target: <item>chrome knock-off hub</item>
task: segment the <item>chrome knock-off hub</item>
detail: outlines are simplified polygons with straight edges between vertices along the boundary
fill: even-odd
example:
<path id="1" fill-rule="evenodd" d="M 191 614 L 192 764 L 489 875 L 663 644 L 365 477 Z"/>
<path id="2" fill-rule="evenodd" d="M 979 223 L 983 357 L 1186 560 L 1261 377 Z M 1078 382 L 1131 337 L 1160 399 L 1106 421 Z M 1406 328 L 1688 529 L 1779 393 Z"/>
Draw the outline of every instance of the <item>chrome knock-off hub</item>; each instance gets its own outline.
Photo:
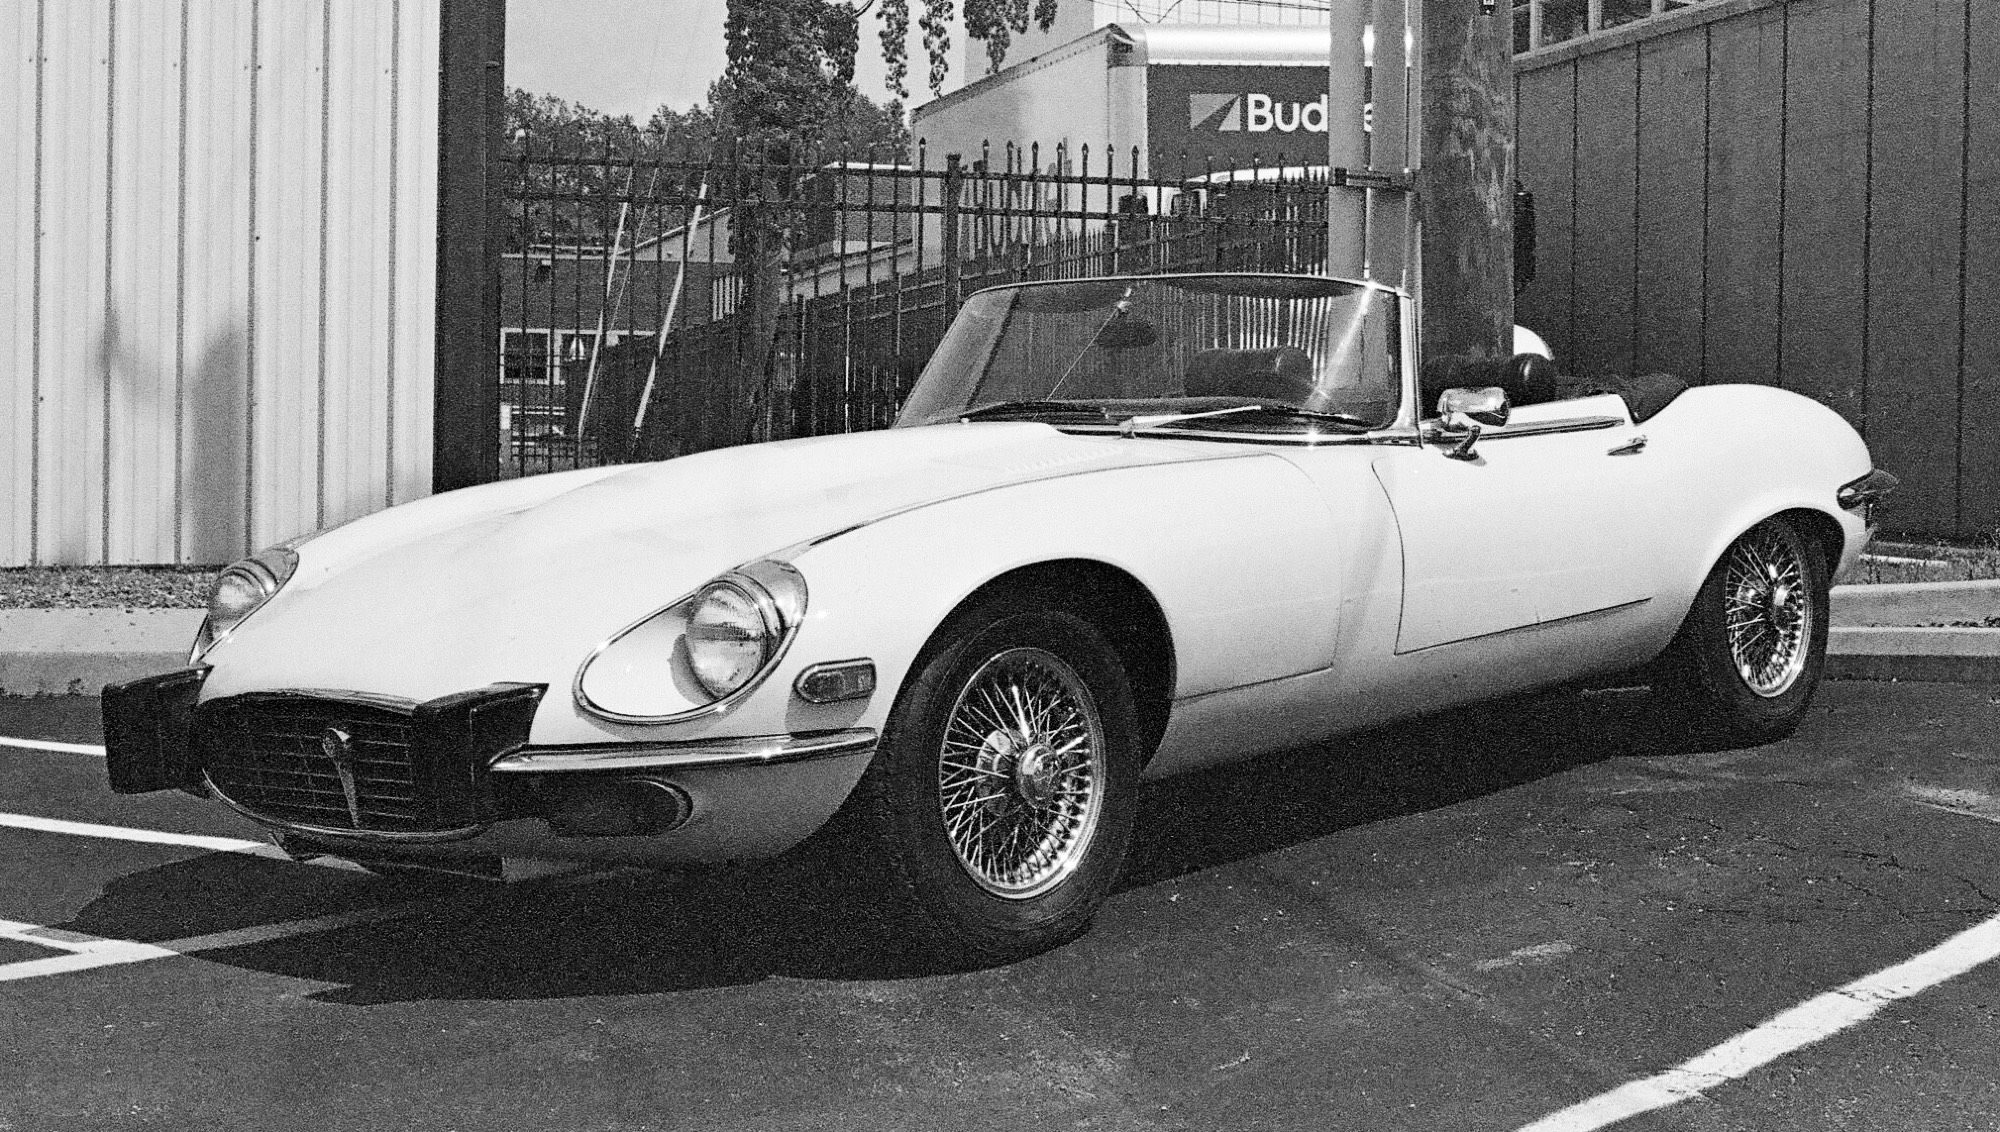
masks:
<path id="1" fill-rule="evenodd" d="M 1055 800 L 1059 761 L 1049 744 L 1036 742 L 1017 752 L 1014 762 L 1013 775 L 1015 790 L 1025 802 L 1038 809 L 1046 809 Z"/>

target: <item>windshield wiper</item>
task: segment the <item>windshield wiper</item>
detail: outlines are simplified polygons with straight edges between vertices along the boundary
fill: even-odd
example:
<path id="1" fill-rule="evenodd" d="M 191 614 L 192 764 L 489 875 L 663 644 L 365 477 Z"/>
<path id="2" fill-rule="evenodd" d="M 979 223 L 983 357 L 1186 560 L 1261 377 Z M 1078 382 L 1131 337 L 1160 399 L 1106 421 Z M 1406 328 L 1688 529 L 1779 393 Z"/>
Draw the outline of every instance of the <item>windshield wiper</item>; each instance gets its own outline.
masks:
<path id="1" fill-rule="evenodd" d="M 1372 431 L 1383 426 L 1379 422 L 1353 414 L 1312 410 L 1284 404 L 1259 404 L 1248 408 L 1271 414 L 1307 420 L 1331 423 L 1359 431 Z"/>
<path id="2" fill-rule="evenodd" d="M 958 414 L 959 420 L 971 420 L 1002 416 L 1019 415 L 1031 416 L 1046 413 L 1077 413 L 1093 415 L 1108 421 L 1112 419 L 1110 413 L 1101 406 L 1074 401 L 1052 400 L 1016 400 L 993 403 L 966 410 Z"/>
<path id="3" fill-rule="evenodd" d="M 1218 409 L 1190 412 L 1134 415 L 1118 423 L 1122 435 L 1131 436 L 1137 429 L 1158 427 L 1184 421 L 1260 410 L 1265 407 L 1260 405 L 1245 405 Z"/>

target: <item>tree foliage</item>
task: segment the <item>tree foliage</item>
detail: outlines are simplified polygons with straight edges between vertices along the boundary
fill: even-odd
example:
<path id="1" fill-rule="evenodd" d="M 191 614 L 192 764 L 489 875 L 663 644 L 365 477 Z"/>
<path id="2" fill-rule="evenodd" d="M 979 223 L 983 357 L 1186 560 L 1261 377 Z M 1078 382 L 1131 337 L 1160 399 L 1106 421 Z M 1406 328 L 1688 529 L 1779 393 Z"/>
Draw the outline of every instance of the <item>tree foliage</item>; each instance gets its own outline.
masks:
<path id="1" fill-rule="evenodd" d="M 609 242 L 617 224 L 617 200 L 627 189 L 628 171 L 579 159 L 634 152 L 643 134 L 628 115 L 608 115 L 581 104 L 516 88 L 507 95 L 505 130 L 514 156 L 520 159 L 510 170 L 514 180 L 506 194 L 509 219 L 506 245 L 511 252 L 534 247 L 601 246 Z"/>
<path id="2" fill-rule="evenodd" d="M 515 180 L 507 193 L 509 251 L 530 247 L 601 247 L 609 244 L 616 230 L 621 202 L 693 195 L 706 165 L 767 157 L 742 145 L 735 92 L 718 83 L 711 87 L 709 100 L 680 111 L 663 104 L 640 126 L 628 115 L 612 115 L 554 96 L 513 88 L 506 99 L 506 133 L 515 162 L 508 170 Z M 898 160 L 908 147 L 908 132 L 900 103 L 878 105 L 844 83 L 827 96 L 812 143 L 787 147 L 780 157 L 808 164 L 851 156 L 876 160 Z M 633 222 L 651 230 L 683 222 L 685 208 L 646 208 Z M 699 163 L 699 168 L 648 165 L 652 159 Z M 626 231 L 627 242 L 644 235 Z"/>
<path id="3" fill-rule="evenodd" d="M 999 71 L 1014 35 L 1026 32 L 1031 21 L 1045 32 L 1053 25 L 1058 0 L 963 0 L 966 35 L 985 44 L 989 61 L 989 73 Z M 908 97 L 907 83 L 909 63 L 906 46 L 911 15 L 910 0 L 882 0 L 880 40 L 887 69 L 887 88 L 899 99 Z M 923 11 L 917 22 L 922 31 L 928 63 L 928 85 L 933 95 L 940 94 L 949 68 L 950 26 L 958 0 L 923 0 Z"/>
<path id="4" fill-rule="evenodd" d="M 755 164 L 736 166 L 730 248 L 744 283 L 744 327 L 738 342 L 738 371 L 756 392 L 733 402 L 730 430 L 739 436 L 769 429 L 769 416 L 788 380 L 773 362 L 784 268 L 795 233 L 801 230 L 804 176 L 832 156 L 830 144 L 843 113 L 856 107 L 852 86 L 862 13 L 851 0 L 728 0 L 725 28 L 728 69 L 710 91 L 710 103 L 727 126 L 722 136 Z M 989 45 L 989 58 L 996 70 L 1012 34 L 1025 31 L 1031 12 L 1045 30 L 1054 19 L 1056 0 L 964 0 L 969 32 Z M 898 100 L 907 96 L 906 42 L 911 0 L 866 0 L 881 3 L 882 44 L 889 69 L 889 87 Z M 919 22 L 928 59 L 930 89 L 939 93 L 948 70 L 949 26 L 957 11 L 957 0 L 926 0 Z"/>

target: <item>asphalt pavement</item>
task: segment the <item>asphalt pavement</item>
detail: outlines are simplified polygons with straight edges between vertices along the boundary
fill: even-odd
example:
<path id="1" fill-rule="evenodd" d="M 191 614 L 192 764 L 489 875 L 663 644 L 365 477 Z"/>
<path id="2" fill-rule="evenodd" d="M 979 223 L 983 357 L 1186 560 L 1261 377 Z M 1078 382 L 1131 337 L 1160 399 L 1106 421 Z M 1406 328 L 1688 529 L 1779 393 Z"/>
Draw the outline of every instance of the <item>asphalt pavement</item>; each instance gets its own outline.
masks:
<path id="1" fill-rule="evenodd" d="M 1142 808 L 1145 837 L 1123 884 L 1085 939 L 1030 961 L 981 971 L 915 967 L 871 932 L 837 866 L 808 852 L 761 867 L 679 878 L 620 872 L 509 885 L 401 881 L 271 859 L 249 827 L 181 794 L 120 798 L 104 789 L 93 698 L 0 699 L 0 735 L 50 744 L 0 752 L 0 1129 L 1114 1129 L 1791 1130 L 2000 1129 L 2000 964 L 2000 687 L 1836 680 L 1794 739 L 1748 750 L 1690 746 L 1644 691 L 1548 696 L 1455 714 L 1152 787 Z"/>

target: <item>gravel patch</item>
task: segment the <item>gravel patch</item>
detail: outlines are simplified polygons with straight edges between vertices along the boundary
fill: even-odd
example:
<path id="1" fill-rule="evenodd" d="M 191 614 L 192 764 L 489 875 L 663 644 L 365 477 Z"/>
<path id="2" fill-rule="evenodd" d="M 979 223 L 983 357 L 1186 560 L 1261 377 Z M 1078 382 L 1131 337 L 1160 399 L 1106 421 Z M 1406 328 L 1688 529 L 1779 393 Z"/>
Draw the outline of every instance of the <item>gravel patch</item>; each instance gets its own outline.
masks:
<path id="1" fill-rule="evenodd" d="M 0 569 L 0 609 L 51 608 L 55 609 L 176 608 L 198 609 L 206 607 L 208 589 L 218 570 L 206 567 L 31 567 Z"/>
<path id="2" fill-rule="evenodd" d="M 1983 542 L 1976 544 L 1949 544 L 1900 542 L 1878 538 L 1871 544 L 1869 551 L 1841 581 L 1854 584 L 1888 584 L 1951 581 L 1988 580 L 2000 578 L 2000 531 Z"/>

